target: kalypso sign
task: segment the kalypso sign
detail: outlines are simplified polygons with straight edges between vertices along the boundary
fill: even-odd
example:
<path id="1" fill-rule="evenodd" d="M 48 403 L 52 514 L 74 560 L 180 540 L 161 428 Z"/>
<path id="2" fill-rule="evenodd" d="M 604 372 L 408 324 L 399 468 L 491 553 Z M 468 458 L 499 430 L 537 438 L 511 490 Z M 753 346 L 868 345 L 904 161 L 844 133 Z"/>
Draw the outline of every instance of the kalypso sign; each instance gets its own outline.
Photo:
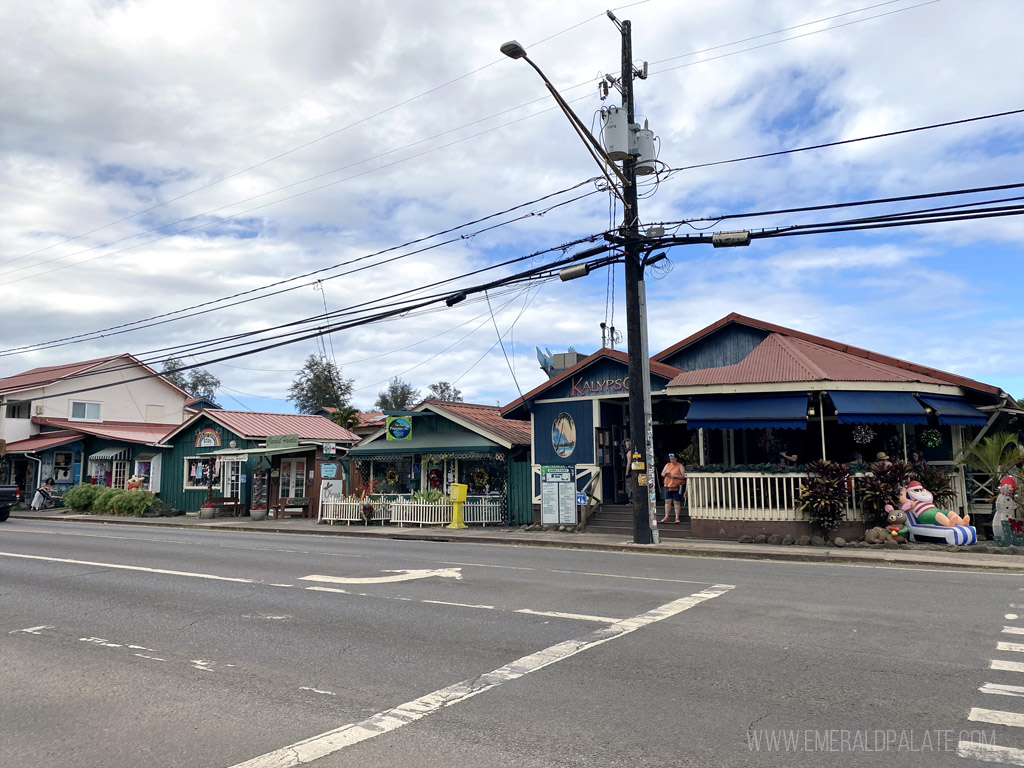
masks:
<path id="1" fill-rule="evenodd" d="M 628 376 L 624 378 L 590 379 L 582 378 L 570 379 L 570 397 L 588 397 L 596 395 L 609 394 L 629 391 L 629 380 Z"/>

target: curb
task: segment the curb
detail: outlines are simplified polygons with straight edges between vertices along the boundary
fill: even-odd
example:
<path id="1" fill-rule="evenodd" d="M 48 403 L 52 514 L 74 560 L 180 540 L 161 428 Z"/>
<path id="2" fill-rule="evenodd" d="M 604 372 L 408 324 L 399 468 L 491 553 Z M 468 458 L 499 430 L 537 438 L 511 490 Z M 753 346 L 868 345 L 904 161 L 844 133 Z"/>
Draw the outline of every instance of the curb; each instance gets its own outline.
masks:
<path id="1" fill-rule="evenodd" d="M 265 533 L 296 535 L 363 537 L 378 540 L 424 541 L 434 542 L 541 547 L 626 553 L 789 562 L 871 565 L 984 570 L 1009 573 L 1024 573 L 1024 558 L 1004 555 L 950 553 L 951 558 L 934 558 L 924 553 L 856 551 L 839 553 L 837 549 L 824 549 L 788 552 L 775 550 L 759 552 L 754 549 L 720 549 L 716 547 L 703 547 L 698 543 L 686 546 L 652 545 L 531 538 L 518 539 L 490 535 L 468 536 L 450 535 L 438 532 L 394 532 L 350 531 L 348 527 L 320 526 L 313 530 L 247 525 L 243 524 L 221 526 L 188 522 L 178 523 L 160 522 L 160 518 L 133 518 L 101 519 L 89 516 L 69 517 L 58 515 L 24 515 L 12 514 L 10 519 L 141 526 L 192 530 Z M 965 554 L 967 558 L 983 556 L 1007 559 L 1006 563 L 966 561 Z M 765 545 L 744 545 L 759 548 Z"/>

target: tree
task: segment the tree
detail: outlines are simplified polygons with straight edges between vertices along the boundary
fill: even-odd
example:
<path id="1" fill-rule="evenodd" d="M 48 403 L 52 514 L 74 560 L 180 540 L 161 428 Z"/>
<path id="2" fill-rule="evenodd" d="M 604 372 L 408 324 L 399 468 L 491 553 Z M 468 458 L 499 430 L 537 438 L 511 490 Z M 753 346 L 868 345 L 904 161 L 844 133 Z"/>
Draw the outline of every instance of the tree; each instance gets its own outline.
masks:
<path id="1" fill-rule="evenodd" d="M 299 371 L 288 392 L 288 400 L 294 403 L 299 413 L 312 413 L 322 407 L 330 407 L 341 408 L 347 405 L 352 393 L 353 380 L 342 378 L 340 371 L 334 363 L 315 355 L 310 355 L 306 360 L 303 368 Z"/>
<path id="2" fill-rule="evenodd" d="M 176 370 L 186 364 L 182 359 L 170 358 L 164 361 L 162 375 L 168 380 L 194 397 L 205 397 L 212 401 L 221 383 L 219 378 L 202 368 L 194 368 L 187 370 Z"/>
<path id="3" fill-rule="evenodd" d="M 389 380 L 387 389 L 380 391 L 374 407 L 382 411 L 397 411 L 414 404 L 420 399 L 420 392 L 409 384 L 398 377 Z"/>
<path id="4" fill-rule="evenodd" d="M 958 457 L 958 463 L 964 466 L 974 468 L 986 476 L 985 481 L 988 485 L 987 489 L 994 498 L 998 493 L 999 481 L 1024 461 L 1024 448 L 1018 435 L 1008 432 L 1000 432 L 984 438 L 971 449 Z"/>
<path id="5" fill-rule="evenodd" d="M 353 406 L 346 405 L 340 407 L 333 413 L 329 414 L 329 419 L 340 426 L 350 430 L 359 424 L 360 418 L 360 413 L 358 409 Z"/>
<path id="6" fill-rule="evenodd" d="M 440 381 L 428 386 L 428 396 L 434 399 L 451 402 L 463 402 L 462 392 L 447 381 Z"/>

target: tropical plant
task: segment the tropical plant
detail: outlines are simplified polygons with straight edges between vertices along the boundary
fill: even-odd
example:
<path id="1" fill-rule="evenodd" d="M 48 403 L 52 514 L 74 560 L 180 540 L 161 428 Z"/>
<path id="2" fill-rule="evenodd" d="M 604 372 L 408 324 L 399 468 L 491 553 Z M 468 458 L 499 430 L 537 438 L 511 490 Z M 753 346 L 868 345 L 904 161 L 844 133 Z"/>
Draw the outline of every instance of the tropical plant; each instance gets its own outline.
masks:
<path id="1" fill-rule="evenodd" d="M 807 511 L 811 523 L 818 526 L 828 537 L 844 521 L 849 494 L 847 482 L 849 475 L 845 465 L 823 460 L 816 460 L 808 464 L 806 468 L 808 476 L 805 482 L 801 484 L 797 505 L 797 511 Z"/>
<path id="2" fill-rule="evenodd" d="M 186 364 L 183 360 L 176 358 L 169 358 L 163 362 L 162 376 L 194 397 L 205 397 L 212 400 L 221 383 L 218 378 L 204 369 L 198 367 L 185 370 L 179 370 Z"/>
<path id="3" fill-rule="evenodd" d="M 330 414 L 328 418 L 336 424 L 350 430 L 357 426 L 360 420 L 360 412 L 356 407 L 349 405 L 338 407 L 336 411 Z"/>
<path id="4" fill-rule="evenodd" d="M 447 381 L 440 381 L 428 386 L 428 397 L 435 399 L 450 402 L 463 402 L 461 390 L 455 387 Z"/>
<path id="5" fill-rule="evenodd" d="M 352 393 L 353 381 L 342 377 L 339 369 L 334 363 L 316 355 L 309 355 L 288 391 L 288 400 L 294 403 L 300 413 L 313 413 L 323 406 L 341 408 L 347 405 Z"/>
<path id="6" fill-rule="evenodd" d="M 887 504 L 895 506 L 899 505 L 899 489 L 905 487 L 913 477 L 913 469 L 908 463 L 901 460 L 876 462 L 870 465 L 871 475 L 864 477 L 860 483 L 861 500 L 868 526 L 883 525 L 887 522 L 887 516 L 884 509 Z"/>
<path id="7" fill-rule="evenodd" d="M 929 466 L 915 466 L 912 470 L 918 480 L 933 495 L 933 502 L 939 509 L 949 509 L 956 498 L 956 492 L 953 487 L 950 473 L 941 468 Z"/>
<path id="8" fill-rule="evenodd" d="M 397 376 L 389 380 L 387 388 L 379 392 L 378 397 L 375 403 L 375 408 L 382 411 L 398 411 L 414 405 L 420 398 L 419 390 Z"/>
<path id="9" fill-rule="evenodd" d="M 1024 450 L 1021 439 L 1018 435 L 1007 432 L 1000 432 L 981 440 L 972 448 L 962 453 L 957 459 L 958 464 L 978 470 L 990 481 L 991 499 L 997 494 L 999 481 L 1004 477 L 1012 474 L 1024 461 Z"/>
<path id="10" fill-rule="evenodd" d="M 64 494 L 63 499 L 65 506 L 79 512 L 90 510 L 98 490 L 96 486 L 86 483 L 75 486 L 70 489 Z"/>

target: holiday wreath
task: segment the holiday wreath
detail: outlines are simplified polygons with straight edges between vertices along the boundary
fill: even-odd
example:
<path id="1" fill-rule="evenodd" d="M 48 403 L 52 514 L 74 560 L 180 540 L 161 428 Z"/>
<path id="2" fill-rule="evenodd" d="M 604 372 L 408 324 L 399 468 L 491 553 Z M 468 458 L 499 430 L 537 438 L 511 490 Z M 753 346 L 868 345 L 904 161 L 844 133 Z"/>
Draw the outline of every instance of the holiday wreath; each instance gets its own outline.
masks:
<path id="1" fill-rule="evenodd" d="M 442 474 L 440 469 L 434 468 L 429 471 L 428 476 L 428 481 L 431 488 L 439 488 L 442 483 Z"/>
<path id="2" fill-rule="evenodd" d="M 399 477 L 398 471 L 393 468 L 390 469 L 388 469 L 385 475 L 385 480 L 387 484 L 392 485 L 397 484 Z"/>
<path id="3" fill-rule="evenodd" d="M 939 430 L 932 428 L 934 429 L 927 429 L 922 432 L 920 438 L 921 443 L 930 448 L 935 448 L 942 444 L 943 438 L 942 434 Z"/>
<path id="4" fill-rule="evenodd" d="M 472 474 L 472 479 L 474 486 L 481 487 L 486 485 L 489 479 L 489 476 L 486 470 L 482 467 L 477 467 Z"/>

